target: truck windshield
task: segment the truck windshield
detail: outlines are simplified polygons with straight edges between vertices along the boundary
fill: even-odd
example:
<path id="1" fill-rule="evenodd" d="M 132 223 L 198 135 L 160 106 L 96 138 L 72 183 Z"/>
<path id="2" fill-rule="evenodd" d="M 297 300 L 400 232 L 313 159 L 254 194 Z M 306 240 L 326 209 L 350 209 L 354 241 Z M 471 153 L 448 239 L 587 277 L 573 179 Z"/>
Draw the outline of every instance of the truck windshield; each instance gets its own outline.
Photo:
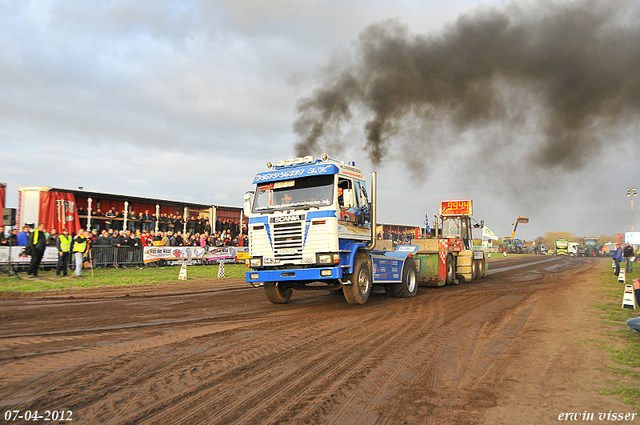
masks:
<path id="1" fill-rule="evenodd" d="M 334 175 L 317 176 L 308 177 L 292 180 L 258 184 L 255 199 L 253 206 L 253 212 L 260 212 L 309 207 L 319 207 L 331 205 L 333 200 L 333 193 Z"/>
<path id="2" fill-rule="evenodd" d="M 460 218 L 444 217 L 442 224 L 443 227 L 442 232 L 443 236 L 461 237 L 461 222 Z"/>

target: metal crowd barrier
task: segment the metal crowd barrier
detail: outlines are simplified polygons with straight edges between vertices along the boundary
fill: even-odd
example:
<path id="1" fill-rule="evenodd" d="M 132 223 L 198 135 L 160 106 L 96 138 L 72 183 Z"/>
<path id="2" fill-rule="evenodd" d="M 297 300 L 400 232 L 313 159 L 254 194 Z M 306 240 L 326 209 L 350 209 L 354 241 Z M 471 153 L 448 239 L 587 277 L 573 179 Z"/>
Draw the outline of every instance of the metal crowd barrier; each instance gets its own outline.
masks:
<path id="1" fill-rule="evenodd" d="M 134 267 L 132 266 L 143 267 L 143 247 L 116 247 L 108 245 L 95 245 L 90 248 L 90 255 L 85 256 L 84 261 L 91 260 L 94 268 L 119 267 Z M 75 268 L 75 258 L 72 258 L 72 262 Z"/>

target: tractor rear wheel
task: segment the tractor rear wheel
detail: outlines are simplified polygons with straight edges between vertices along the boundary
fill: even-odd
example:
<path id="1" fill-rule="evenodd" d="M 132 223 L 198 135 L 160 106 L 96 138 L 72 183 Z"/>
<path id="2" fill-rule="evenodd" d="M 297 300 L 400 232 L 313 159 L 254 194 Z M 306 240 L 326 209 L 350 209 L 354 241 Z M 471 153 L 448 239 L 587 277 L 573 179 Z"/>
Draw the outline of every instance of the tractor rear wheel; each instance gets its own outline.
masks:
<path id="1" fill-rule="evenodd" d="M 480 273 L 479 260 L 473 259 L 472 266 L 472 280 L 476 280 L 480 278 Z"/>
<path id="2" fill-rule="evenodd" d="M 445 285 L 449 285 L 453 283 L 455 278 L 455 264 L 452 255 L 448 254 L 446 258 L 446 276 Z"/>

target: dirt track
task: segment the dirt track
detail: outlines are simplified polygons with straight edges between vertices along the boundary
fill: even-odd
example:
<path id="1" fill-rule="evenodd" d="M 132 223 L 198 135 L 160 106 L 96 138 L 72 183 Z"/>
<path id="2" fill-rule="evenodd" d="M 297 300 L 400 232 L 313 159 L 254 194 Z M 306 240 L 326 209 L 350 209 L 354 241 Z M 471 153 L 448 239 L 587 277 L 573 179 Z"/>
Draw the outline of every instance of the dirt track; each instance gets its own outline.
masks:
<path id="1" fill-rule="evenodd" d="M 603 352 L 581 348 L 580 340 L 602 332 L 586 305 L 596 303 L 593 275 L 598 259 L 531 257 L 492 262 L 490 275 L 478 283 L 439 288 L 421 288 L 417 297 L 410 299 L 391 299 L 375 293 L 365 306 L 354 306 L 326 292 L 295 292 L 290 305 L 270 305 L 261 289 L 250 288 L 241 280 L 227 281 L 222 285 L 204 281 L 159 286 L 76 291 L 50 297 L 36 296 L 0 300 L 0 405 L 4 410 L 72 410 L 74 424 L 114 423 L 321 424 L 497 424 L 539 424 L 556 422 L 559 413 L 570 411 L 632 411 L 628 406 L 597 392 L 608 378 L 596 368 L 608 360 Z"/>

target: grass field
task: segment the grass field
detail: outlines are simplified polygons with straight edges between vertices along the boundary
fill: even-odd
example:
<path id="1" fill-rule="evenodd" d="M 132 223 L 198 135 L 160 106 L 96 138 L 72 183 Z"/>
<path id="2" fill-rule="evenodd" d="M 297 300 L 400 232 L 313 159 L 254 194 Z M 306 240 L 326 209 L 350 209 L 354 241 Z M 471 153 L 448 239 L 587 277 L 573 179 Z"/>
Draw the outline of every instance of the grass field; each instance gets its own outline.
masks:
<path id="1" fill-rule="evenodd" d="M 604 303 L 596 306 L 601 312 L 599 320 L 612 326 L 612 330 L 604 335 L 604 339 L 585 342 L 591 343 L 609 352 L 612 360 L 621 366 L 608 368 L 612 375 L 610 387 L 602 390 L 603 394 L 617 395 L 622 398 L 624 402 L 634 406 L 636 410 L 640 409 L 640 335 L 626 326 L 626 320 L 633 317 L 637 317 L 640 310 L 625 309 L 621 308 L 625 283 L 618 283 L 617 277 L 612 274 L 611 262 L 604 262 L 603 268 L 600 274 Z M 633 279 L 640 278 L 640 264 L 635 263 L 634 272 L 626 274 L 626 284 L 632 284 Z M 620 267 L 626 267 L 623 261 Z"/>
<path id="2" fill-rule="evenodd" d="M 62 278 L 55 276 L 55 270 L 45 271 L 40 271 L 36 279 L 26 279 L 26 273 L 19 273 L 20 279 L 4 274 L 0 276 L 0 291 L 29 292 L 59 290 L 96 287 L 138 285 L 152 285 L 167 282 L 177 281 L 181 267 L 145 267 L 141 269 L 133 268 L 107 269 L 95 269 L 92 277 L 91 270 L 83 269 L 83 278 L 68 277 Z M 187 275 L 189 280 L 202 279 L 218 279 L 218 265 L 203 265 L 201 266 L 189 266 Z M 244 264 L 225 264 L 225 278 L 244 277 L 247 269 Z M 74 275 L 71 270 L 69 276 Z"/>

